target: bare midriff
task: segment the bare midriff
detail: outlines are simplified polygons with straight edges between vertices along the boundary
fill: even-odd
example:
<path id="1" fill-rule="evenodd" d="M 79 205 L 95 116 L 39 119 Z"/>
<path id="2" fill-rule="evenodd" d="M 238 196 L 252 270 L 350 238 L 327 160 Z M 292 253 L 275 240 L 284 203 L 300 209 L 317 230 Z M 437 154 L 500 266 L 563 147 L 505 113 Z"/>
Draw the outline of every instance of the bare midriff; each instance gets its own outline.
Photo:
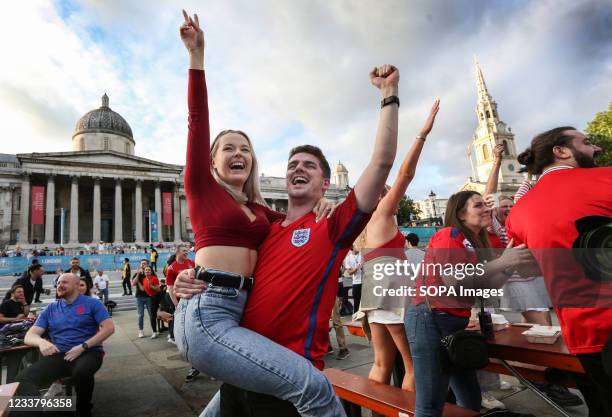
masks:
<path id="1" fill-rule="evenodd" d="M 210 246 L 199 249 L 196 253 L 195 264 L 202 267 L 217 269 L 242 275 L 246 277 L 251 277 L 255 269 L 258 255 L 256 250 L 241 247 L 227 246 Z"/>

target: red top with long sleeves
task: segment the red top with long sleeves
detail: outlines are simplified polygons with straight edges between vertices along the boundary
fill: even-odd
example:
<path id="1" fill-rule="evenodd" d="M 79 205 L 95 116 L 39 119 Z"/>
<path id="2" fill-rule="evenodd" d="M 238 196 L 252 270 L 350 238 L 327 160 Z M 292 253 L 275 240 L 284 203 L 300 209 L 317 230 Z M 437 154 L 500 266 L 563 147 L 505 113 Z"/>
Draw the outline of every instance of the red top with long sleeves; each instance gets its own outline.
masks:
<path id="1" fill-rule="evenodd" d="M 194 231 L 196 250 L 208 246 L 233 246 L 257 249 L 269 232 L 272 222 L 285 216 L 257 203 L 247 202 L 246 206 L 257 216 L 252 222 L 235 200 L 214 178 L 211 172 L 209 111 L 208 113 L 207 91 L 204 70 L 189 69 L 188 106 L 189 113 L 188 126 L 188 139 L 185 175 L 185 188 L 191 223 Z"/>

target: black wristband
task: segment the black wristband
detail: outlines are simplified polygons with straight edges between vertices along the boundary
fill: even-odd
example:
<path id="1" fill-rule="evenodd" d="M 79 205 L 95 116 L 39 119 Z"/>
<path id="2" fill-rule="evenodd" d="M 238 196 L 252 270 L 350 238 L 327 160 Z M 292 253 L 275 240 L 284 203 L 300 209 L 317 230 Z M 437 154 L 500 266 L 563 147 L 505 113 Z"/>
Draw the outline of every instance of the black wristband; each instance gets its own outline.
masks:
<path id="1" fill-rule="evenodd" d="M 400 104 L 400 100 L 398 96 L 393 95 L 386 98 L 381 101 L 381 108 L 382 108 L 390 104 L 396 103 L 398 106 L 399 108 Z"/>

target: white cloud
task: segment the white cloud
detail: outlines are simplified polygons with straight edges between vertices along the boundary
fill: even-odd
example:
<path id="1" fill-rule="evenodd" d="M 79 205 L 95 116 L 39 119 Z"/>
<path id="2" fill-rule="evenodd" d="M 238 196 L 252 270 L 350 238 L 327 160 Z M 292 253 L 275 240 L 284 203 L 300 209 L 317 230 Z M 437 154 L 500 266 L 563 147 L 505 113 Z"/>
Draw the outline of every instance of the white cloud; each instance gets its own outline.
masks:
<path id="1" fill-rule="evenodd" d="M 607 107 L 612 89 L 612 42 L 611 7 L 601 2 L 545 1 L 540 2 L 430 1 L 409 2 L 299 1 L 190 1 L 185 8 L 199 12 L 207 39 L 206 61 L 213 134 L 223 128 L 243 128 L 255 142 L 263 173 L 282 176 L 288 148 L 306 142 L 321 146 L 332 163 L 342 160 L 349 170 L 352 184 L 369 159 L 376 128 L 379 96 L 366 77 L 372 66 L 388 62 L 399 66 L 401 73 L 400 95 L 402 100 L 397 167 L 422 124 L 435 97 L 443 99 L 438 121 L 428 141 L 410 195 L 422 199 L 432 188 L 440 197 L 452 193 L 470 173 L 465 151 L 477 124 L 474 112 L 476 97 L 472 58 L 477 53 L 490 91 L 499 106 L 500 116 L 516 131 L 517 149 L 523 148 L 535 133 L 555 125 L 572 123 L 581 129 L 596 112 Z M 186 128 L 186 54 L 178 37 L 181 10 L 172 2 L 151 3 L 135 0 L 118 2 L 81 1 L 64 19 L 50 2 L 36 1 L 14 3 L 0 18 L 0 35 L 4 54 L 12 64 L 0 67 L 0 132 L 6 153 L 71 150 L 70 135 L 78 117 L 96 106 L 103 92 L 109 93 L 112 108 L 122 114 L 133 128 L 139 156 L 174 163 L 184 163 Z M 28 136 L 28 142 L 4 140 L 21 135 Z M 27 28 L 15 16 L 28 16 Z"/>

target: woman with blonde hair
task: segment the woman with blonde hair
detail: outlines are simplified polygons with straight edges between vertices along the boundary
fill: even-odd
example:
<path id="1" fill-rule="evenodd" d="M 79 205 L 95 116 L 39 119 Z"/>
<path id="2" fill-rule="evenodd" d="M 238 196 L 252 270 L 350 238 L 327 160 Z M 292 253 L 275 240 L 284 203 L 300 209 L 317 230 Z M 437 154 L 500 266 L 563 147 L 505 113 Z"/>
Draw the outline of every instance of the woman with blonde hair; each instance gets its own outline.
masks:
<path id="1" fill-rule="evenodd" d="M 254 286 L 253 272 L 258 258 L 258 248 L 268 234 L 272 222 L 284 218 L 283 214 L 275 212 L 267 207 L 258 187 L 257 163 L 249 137 L 240 130 L 226 130 L 220 133 L 210 146 L 209 120 L 206 83 L 204 73 L 204 39 L 197 15 L 191 18 L 183 11 L 185 21 L 179 30 L 182 40 L 190 55 L 188 97 L 189 119 L 185 187 L 190 215 L 196 242 L 196 278 L 209 283 L 205 291 L 189 300 L 181 299 L 175 313 L 175 337 L 180 351 L 194 367 L 207 374 L 237 387 L 290 401 L 302 416 L 338 417 L 345 414 L 328 380 L 310 361 L 254 332 L 239 326 L 249 290 Z M 203 415 L 210 411 L 214 416 L 218 410 L 207 408 Z"/>

